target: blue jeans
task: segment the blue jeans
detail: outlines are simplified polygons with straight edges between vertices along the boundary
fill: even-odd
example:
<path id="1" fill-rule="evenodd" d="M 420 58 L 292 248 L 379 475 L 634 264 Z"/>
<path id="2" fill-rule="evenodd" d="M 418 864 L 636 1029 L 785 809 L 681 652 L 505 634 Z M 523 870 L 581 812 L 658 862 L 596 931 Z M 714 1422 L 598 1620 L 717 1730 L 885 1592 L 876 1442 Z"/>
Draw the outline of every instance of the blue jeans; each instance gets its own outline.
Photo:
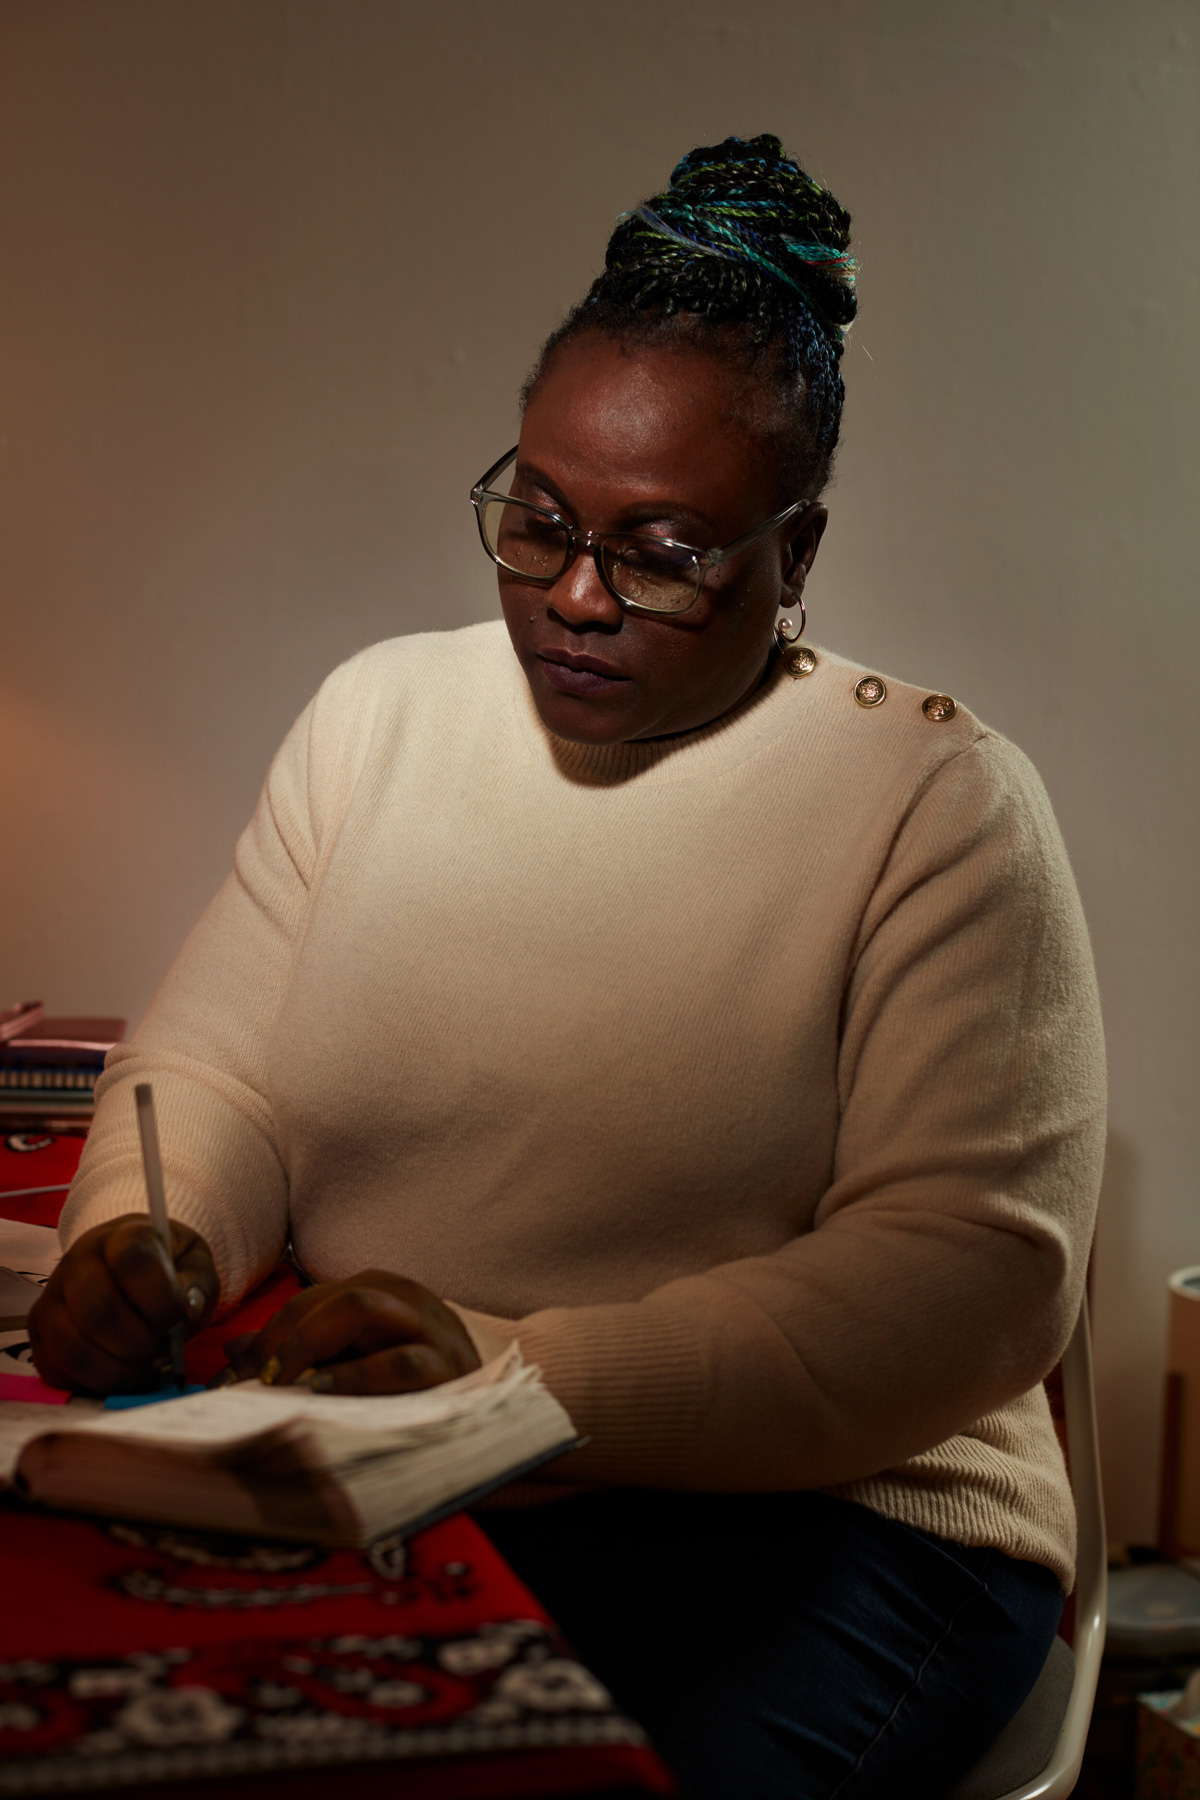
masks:
<path id="1" fill-rule="evenodd" d="M 1020 1705 L 1040 1672 L 1059 1622 L 1064 1595 L 1050 1570 L 987 1548 L 966 1548 L 883 1518 L 862 1506 L 817 1494 L 717 1495 L 611 1489 L 521 1511 L 485 1510 L 479 1521 L 513 1568 L 541 1600 L 580 1656 L 644 1728 L 690 1800 L 898 1800 L 909 1795 L 935 1800 L 974 1762 Z"/>

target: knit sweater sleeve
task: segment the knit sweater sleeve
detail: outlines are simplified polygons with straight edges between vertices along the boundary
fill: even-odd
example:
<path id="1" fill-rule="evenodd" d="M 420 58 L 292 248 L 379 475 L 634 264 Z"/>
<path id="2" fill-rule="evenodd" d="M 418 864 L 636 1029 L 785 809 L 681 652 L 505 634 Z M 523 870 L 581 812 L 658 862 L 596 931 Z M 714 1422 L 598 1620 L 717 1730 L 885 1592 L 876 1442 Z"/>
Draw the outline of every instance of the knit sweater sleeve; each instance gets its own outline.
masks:
<path id="1" fill-rule="evenodd" d="M 265 1079 L 272 1025 L 283 996 L 316 873 L 328 846 L 343 760 L 340 753 L 355 687 L 355 666 L 336 671 L 292 728 L 273 763 L 252 818 L 237 844 L 233 869 L 189 936 L 132 1040 L 110 1052 L 97 1092 L 96 1116 L 58 1229 L 65 1248 L 90 1227 L 145 1205 L 133 1092 L 136 1082 L 153 1082 L 170 1215 L 198 1230 L 211 1245 L 220 1279 L 222 1308 L 230 1306 L 276 1263 L 287 1241 L 289 1195 Z"/>
<path id="2" fill-rule="evenodd" d="M 779 1249 L 670 1282 L 635 1302 L 542 1310 L 514 1323 L 465 1316 L 484 1336 L 516 1335 L 589 1442 L 550 1473 L 564 1480 L 724 1489 L 823 1487 L 858 1480 L 924 1452 L 1035 1386 L 1062 1352 L 1080 1302 L 1102 1161 L 1104 1071 L 1097 996 L 1085 926 L 1063 846 L 1041 783 L 1024 757 L 1004 740 L 986 734 L 945 763 L 908 807 L 862 919 L 845 991 L 839 1070 L 840 1125 L 833 1178 L 810 1231 Z"/>

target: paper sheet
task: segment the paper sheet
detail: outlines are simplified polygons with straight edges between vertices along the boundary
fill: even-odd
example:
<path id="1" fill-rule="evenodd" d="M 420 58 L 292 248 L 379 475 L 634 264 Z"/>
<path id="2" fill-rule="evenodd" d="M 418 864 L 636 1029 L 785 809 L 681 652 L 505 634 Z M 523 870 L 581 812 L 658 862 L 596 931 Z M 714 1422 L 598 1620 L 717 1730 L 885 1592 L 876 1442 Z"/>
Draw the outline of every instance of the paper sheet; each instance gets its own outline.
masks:
<path id="1" fill-rule="evenodd" d="M 504 1354 L 463 1378 L 415 1393 L 367 1397 L 314 1394 L 302 1387 L 267 1387 L 253 1380 L 129 1412 L 107 1413 L 87 1428 L 113 1436 L 162 1444 L 215 1448 L 235 1445 L 288 1424 L 330 1427 L 349 1434 L 398 1440 L 411 1431 L 422 1435 L 463 1418 L 476 1416 L 532 1376 L 514 1344 Z"/>
<path id="2" fill-rule="evenodd" d="M 61 1257 L 61 1249 L 57 1231 L 47 1227 L 0 1218 L 0 1265 L 26 1275 L 43 1285 Z"/>
<path id="3" fill-rule="evenodd" d="M 61 1250 L 57 1232 L 46 1227 L 0 1218 L 0 1267 L 11 1269 L 43 1287 L 60 1258 Z M 32 1362 L 27 1331 L 23 1327 L 0 1331 L 0 1375 L 38 1382 L 37 1371 Z"/>
<path id="4" fill-rule="evenodd" d="M 75 1399 L 65 1407 L 0 1401 L 0 1479 L 8 1484 L 23 1445 L 47 1431 L 77 1430 L 199 1452 L 231 1448 L 280 1429 L 314 1427 L 339 1448 L 336 1460 L 404 1446 L 405 1440 L 419 1440 L 470 1428 L 537 1375 L 514 1345 L 494 1361 L 460 1379 L 419 1393 L 373 1397 L 314 1395 L 302 1388 L 271 1388 L 252 1381 L 130 1411 L 106 1412 L 100 1403 Z"/>
<path id="5" fill-rule="evenodd" d="M 0 1263 L 0 1321 L 7 1321 L 4 1329 L 12 1329 L 23 1323 L 34 1301 L 39 1297 L 40 1288 L 31 1278 Z"/>

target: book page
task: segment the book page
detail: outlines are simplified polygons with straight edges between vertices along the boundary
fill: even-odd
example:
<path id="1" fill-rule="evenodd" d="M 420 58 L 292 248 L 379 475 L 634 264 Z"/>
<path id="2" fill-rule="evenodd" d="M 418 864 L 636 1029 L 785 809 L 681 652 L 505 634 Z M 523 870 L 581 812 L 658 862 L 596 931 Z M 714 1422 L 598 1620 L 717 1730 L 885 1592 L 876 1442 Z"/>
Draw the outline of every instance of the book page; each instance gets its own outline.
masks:
<path id="1" fill-rule="evenodd" d="M 81 1430 L 127 1441 L 205 1455 L 243 1453 L 257 1442 L 274 1443 L 300 1429 L 335 1462 L 343 1458 L 395 1449 L 476 1423 L 536 1377 L 514 1345 L 494 1361 L 457 1380 L 415 1393 L 377 1396 L 316 1395 L 302 1387 L 266 1387 L 255 1380 L 130 1410 L 103 1412 L 79 1423 Z"/>

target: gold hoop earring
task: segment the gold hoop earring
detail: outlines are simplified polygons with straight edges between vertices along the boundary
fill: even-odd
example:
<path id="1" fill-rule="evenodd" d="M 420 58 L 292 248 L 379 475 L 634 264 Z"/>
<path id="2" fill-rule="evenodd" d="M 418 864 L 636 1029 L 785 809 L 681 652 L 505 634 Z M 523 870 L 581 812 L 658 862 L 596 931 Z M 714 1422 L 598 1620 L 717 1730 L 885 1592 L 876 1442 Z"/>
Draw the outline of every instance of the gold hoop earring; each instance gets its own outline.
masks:
<path id="1" fill-rule="evenodd" d="M 795 643 L 803 636 L 806 626 L 806 610 L 802 592 L 797 596 L 799 607 L 799 621 L 787 616 L 777 619 L 774 628 L 774 634 L 777 646 L 782 652 Z"/>

